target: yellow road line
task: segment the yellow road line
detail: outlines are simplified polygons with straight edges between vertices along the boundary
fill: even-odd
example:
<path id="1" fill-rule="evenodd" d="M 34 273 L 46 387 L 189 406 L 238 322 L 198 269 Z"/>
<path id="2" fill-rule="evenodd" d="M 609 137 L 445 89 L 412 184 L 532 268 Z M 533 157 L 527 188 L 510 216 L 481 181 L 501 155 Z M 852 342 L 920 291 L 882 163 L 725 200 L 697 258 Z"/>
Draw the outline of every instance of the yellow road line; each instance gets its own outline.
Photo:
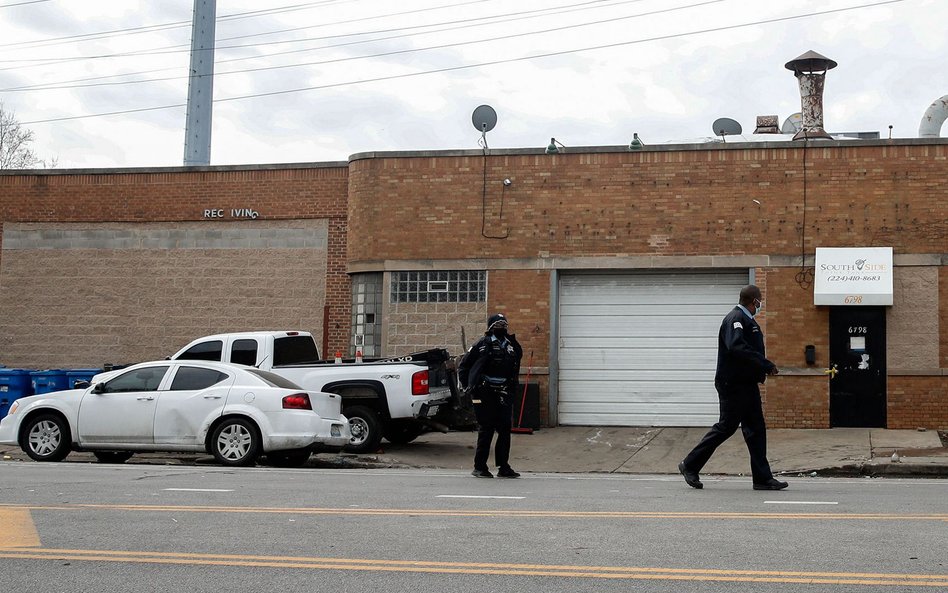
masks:
<path id="1" fill-rule="evenodd" d="M 853 520 L 876 521 L 948 521 L 948 514 L 825 513 L 701 512 L 635 511 L 553 511 L 531 510 L 471 510 L 372 508 L 262 507 L 185 506 L 167 505 L 84 504 L 62 505 L 21 505 L 22 508 L 33 510 L 111 510 L 139 512 L 263 513 L 268 514 L 342 515 L 419 516 L 474 517 L 568 518 L 689 519 L 720 519 L 743 520 L 754 519 L 777 520 Z"/>
<path id="2" fill-rule="evenodd" d="M 0 507 L 0 549 L 9 548 L 39 547 L 41 543 L 31 516 L 30 510 L 26 508 L 8 507 Z"/>
<path id="3" fill-rule="evenodd" d="M 220 507 L 183 507 L 148 505 L 68 505 L 19 507 L 0 505 L 0 559 L 64 560 L 207 566 L 262 567 L 289 569 L 368 571 L 446 574 L 482 574 L 508 576 L 540 576 L 578 578 L 679 581 L 686 580 L 734 582 L 787 583 L 804 584 L 931 587 L 948 588 L 948 574 L 849 573 L 841 572 L 763 571 L 743 570 L 559 565 L 456 562 L 280 556 L 235 555 L 162 552 L 62 549 L 43 549 L 29 510 L 111 510 L 153 512 L 248 512 L 341 514 L 456 515 L 471 516 L 470 512 L 396 509 L 295 509 Z M 585 516 L 684 517 L 705 516 L 734 518 L 759 517 L 801 517 L 797 515 L 777 515 L 726 513 L 549 513 L 524 511 L 513 513 L 519 516 Z M 939 515 L 862 515 L 884 519 L 907 518 L 944 518 Z M 485 511 L 477 514 L 508 516 L 512 513 Z M 822 513 L 803 518 L 825 518 Z"/>
<path id="4" fill-rule="evenodd" d="M 447 574 L 483 574 L 507 576 L 539 576 L 604 579 L 781 583 L 803 583 L 807 584 L 932 587 L 948 587 L 948 574 L 849 573 L 843 572 L 763 571 L 710 569 L 683 569 L 652 567 L 630 567 L 447 562 L 370 559 L 325 558 L 149 552 L 99 550 L 8 549 L 0 551 L 0 558 L 168 564 L 199 566 L 265 567 L 289 569 L 369 571 Z"/>

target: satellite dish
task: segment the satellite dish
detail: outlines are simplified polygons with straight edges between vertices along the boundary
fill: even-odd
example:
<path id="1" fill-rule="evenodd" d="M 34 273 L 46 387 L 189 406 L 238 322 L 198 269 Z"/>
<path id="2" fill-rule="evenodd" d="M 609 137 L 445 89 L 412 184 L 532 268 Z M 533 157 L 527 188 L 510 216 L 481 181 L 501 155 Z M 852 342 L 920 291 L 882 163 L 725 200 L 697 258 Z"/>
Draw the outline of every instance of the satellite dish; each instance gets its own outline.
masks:
<path id="1" fill-rule="evenodd" d="M 713 122 L 712 126 L 714 135 L 718 136 L 739 135 L 742 133 L 742 128 L 738 121 L 728 118 L 719 118 Z"/>
<path id="2" fill-rule="evenodd" d="M 803 126 L 803 118 L 801 113 L 797 112 L 789 116 L 782 125 L 781 129 L 781 133 L 786 134 L 795 134 L 801 130 Z"/>
<path id="3" fill-rule="evenodd" d="M 495 110 L 488 105 L 480 105 L 474 111 L 472 117 L 472 123 L 477 130 L 483 133 L 491 130 L 495 127 L 497 120 L 497 116 Z"/>

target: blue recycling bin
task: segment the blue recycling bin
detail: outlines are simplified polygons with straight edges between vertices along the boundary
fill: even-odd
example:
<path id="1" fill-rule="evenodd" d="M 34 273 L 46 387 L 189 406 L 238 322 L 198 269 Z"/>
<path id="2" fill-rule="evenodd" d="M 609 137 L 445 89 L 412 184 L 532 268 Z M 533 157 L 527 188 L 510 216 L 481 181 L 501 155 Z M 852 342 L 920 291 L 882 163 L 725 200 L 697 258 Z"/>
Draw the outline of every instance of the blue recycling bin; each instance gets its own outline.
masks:
<path id="1" fill-rule="evenodd" d="M 2 368 L 0 371 L 0 419 L 6 416 L 13 402 L 21 397 L 32 395 L 31 371 L 23 369 L 12 369 Z"/>
<path id="2" fill-rule="evenodd" d="M 68 389 L 67 371 L 62 369 L 49 369 L 51 370 L 35 371 L 31 372 L 30 375 L 34 394 L 41 394 L 64 390 Z"/>
<path id="3" fill-rule="evenodd" d="M 67 389 L 72 389 L 76 388 L 76 383 L 79 381 L 84 381 L 89 382 L 94 376 L 103 371 L 100 369 L 71 369 L 66 371 L 67 383 Z"/>

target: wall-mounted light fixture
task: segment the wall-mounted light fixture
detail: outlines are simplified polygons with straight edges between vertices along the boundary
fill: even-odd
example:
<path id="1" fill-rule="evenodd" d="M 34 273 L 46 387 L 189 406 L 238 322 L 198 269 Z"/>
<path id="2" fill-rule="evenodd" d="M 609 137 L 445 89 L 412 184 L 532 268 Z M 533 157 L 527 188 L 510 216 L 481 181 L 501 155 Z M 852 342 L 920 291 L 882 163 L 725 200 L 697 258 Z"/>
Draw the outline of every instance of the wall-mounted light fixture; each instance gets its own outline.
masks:
<path id="1" fill-rule="evenodd" d="M 628 148 L 630 150 L 641 150 L 644 144 L 639 138 L 637 133 L 633 133 L 633 138 Z"/>
<path id="2" fill-rule="evenodd" d="M 804 351 L 805 357 L 805 361 L 807 365 L 814 365 L 816 361 L 815 349 L 815 345 L 806 345 Z"/>
<path id="3" fill-rule="evenodd" d="M 557 154 L 561 152 L 565 152 L 565 146 L 554 138 L 551 138 L 550 143 L 545 150 L 545 154 Z"/>

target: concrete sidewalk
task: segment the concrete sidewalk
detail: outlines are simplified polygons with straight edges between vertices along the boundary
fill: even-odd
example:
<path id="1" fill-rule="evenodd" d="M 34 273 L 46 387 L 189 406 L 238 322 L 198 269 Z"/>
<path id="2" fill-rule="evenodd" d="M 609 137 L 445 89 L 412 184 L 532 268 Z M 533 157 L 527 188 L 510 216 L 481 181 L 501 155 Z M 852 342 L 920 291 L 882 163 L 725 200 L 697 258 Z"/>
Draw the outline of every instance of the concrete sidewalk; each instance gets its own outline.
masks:
<path id="1" fill-rule="evenodd" d="M 768 429 L 768 456 L 775 473 L 786 475 L 802 474 L 937 477 L 948 477 L 948 451 L 935 431 L 842 428 L 838 429 Z M 706 432 L 706 428 L 592 427 L 557 427 L 538 430 L 532 434 L 512 434 L 511 466 L 522 472 L 677 474 L 677 464 Z M 360 468 L 375 467 L 471 470 L 476 436 L 474 432 L 425 433 L 410 444 L 395 445 L 384 442 L 377 453 L 359 455 L 346 453 L 313 455 L 306 467 Z M 749 459 L 740 431 L 720 447 L 704 469 L 702 475 L 744 475 L 749 473 Z M 144 453 L 135 455 L 130 463 L 178 464 L 215 464 L 213 458 L 203 454 Z M 30 461 L 18 447 L 0 446 L 0 459 Z M 95 462 L 93 454 L 72 452 L 67 462 Z M 894 451 L 899 452 L 899 462 L 892 462 Z"/>
<path id="2" fill-rule="evenodd" d="M 948 451 L 935 431 L 842 428 L 821 430 L 779 429 L 768 431 L 768 454 L 774 473 L 787 474 L 858 475 L 888 475 L 930 477 L 948 477 Z M 706 432 L 706 428 L 590 427 L 558 427 L 541 429 L 531 434 L 512 434 L 511 465 L 520 472 L 556 472 L 575 473 L 588 472 L 660 474 L 677 473 L 677 465 Z M 372 455 L 349 456 L 341 453 L 340 458 L 378 466 L 459 469 L 471 469 L 476 434 L 471 432 L 429 433 L 406 445 L 393 445 L 383 441 L 381 451 Z M 735 435 L 720 447 L 701 474 L 749 475 L 749 457 L 739 430 Z M 892 456 L 897 450 L 900 460 L 893 463 Z"/>

